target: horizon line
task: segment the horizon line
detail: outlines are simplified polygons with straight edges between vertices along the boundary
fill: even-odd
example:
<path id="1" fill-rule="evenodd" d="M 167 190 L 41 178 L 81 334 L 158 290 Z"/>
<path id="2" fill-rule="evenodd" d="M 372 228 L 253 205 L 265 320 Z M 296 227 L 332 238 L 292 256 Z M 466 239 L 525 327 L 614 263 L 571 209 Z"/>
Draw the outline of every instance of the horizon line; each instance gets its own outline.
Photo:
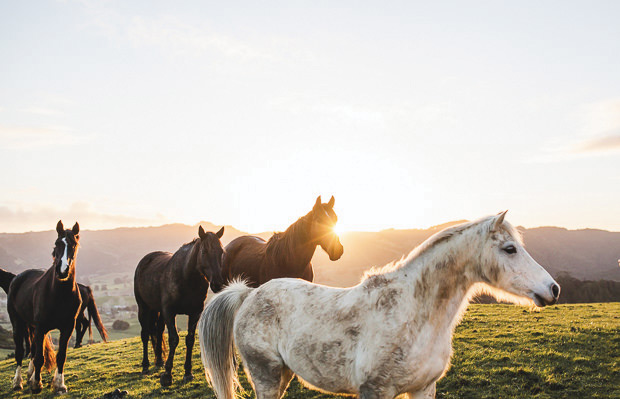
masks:
<path id="1" fill-rule="evenodd" d="M 250 235 L 258 235 L 266 233 L 272 233 L 284 231 L 285 230 L 273 230 L 269 229 L 256 232 L 249 232 L 228 224 L 217 224 L 210 221 L 202 220 L 192 224 L 180 222 L 175 222 L 165 223 L 158 225 L 128 226 L 119 226 L 111 228 L 95 229 L 83 229 L 80 231 L 110 231 L 122 229 L 133 229 L 158 228 L 175 225 L 191 227 L 205 223 L 218 227 L 232 228 L 242 233 L 246 233 Z M 432 225 L 427 227 L 413 227 L 403 228 L 389 227 L 378 229 L 360 229 L 342 230 L 337 234 L 358 233 L 378 233 L 393 230 L 397 231 L 418 230 L 430 230 L 441 226 L 458 224 L 469 221 L 465 219 L 460 220 L 454 220 Z M 569 228 L 563 226 L 549 225 L 542 225 L 530 227 L 519 225 L 516 228 L 523 228 L 527 230 L 542 228 L 558 228 L 570 231 L 597 230 L 613 233 L 620 233 L 620 231 L 616 231 L 607 229 L 593 227 Z M 0 232 L 0 234 L 18 234 L 41 233 L 53 231 L 55 229 L 48 229 L 46 230 L 33 230 L 17 232 Z"/>

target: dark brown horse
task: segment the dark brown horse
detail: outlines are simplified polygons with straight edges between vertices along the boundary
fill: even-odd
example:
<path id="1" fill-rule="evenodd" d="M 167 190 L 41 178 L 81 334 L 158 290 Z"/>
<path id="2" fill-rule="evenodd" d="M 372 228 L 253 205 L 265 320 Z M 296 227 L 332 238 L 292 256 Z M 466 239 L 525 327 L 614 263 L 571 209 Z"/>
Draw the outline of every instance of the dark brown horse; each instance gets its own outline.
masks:
<path id="1" fill-rule="evenodd" d="M 91 325 L 93 321 L 103 341 L 107 342 L 108 337 L 107 332 L 103 324 L 98 311 L 93 294 L 92 289 L 88 286 L 78 283 L 78 286 L 82 300 L 82 304 L 79 311 L 76 321 L 76 337 L 75 348 L 81 347 L 81 343 L 87 329 L 89 332 L 89 342 L 93 342 L 93 337 Z M 85 314 L 85 313 L 86 309 L 88 312 L 88 319 Z"/>
<path id="2" fill-rule="evenodd" d="M 184 245 L 174 254 L 167 252 L 153 252 L 145 256 L 137 266 L 134 279 L 134 291 L 138 307 L 138 316 L 141 326 L 141 335 L 143 346 L 142 373 L 147 374 L 149 369 L 148 350 L 149 337 L 153 342 L 156 368 L 163 364 L 162 352 L 164 327 L 168 328 L 169 342 L 169 351 L 165 365 L 165 370 L 160 379 L 162 386 L 172 385 L 172 369 L 175 350 L 179 341 L 175 318 L 177 314 L 188 314 L 188 333 L 186 339 L 186 354 L 184 382 L 191 381 L 193 377 L 191 370 L 191 355 L 195 339 L 196 326 L 204 305 L 209 285 L 214 292 L 218 292 L 223 286 L 224 281 L 221 274 L 221 264 L 224 250 L 220 241 L 224 231 L 223 226 L 217 233 L 207 232 L 200 225 L 199 237 Z"/>
<path id="3" fill-rule="evenodd" d="M 312 210 L 294 223 L 284 233 L 275 233 L 268 241 L 256 236 L 241 236 L 232 241 L 227 245 L 223 263 L 223 274 L 229 281 L 236 277 L 247 279 L 248 285 L 256 287 L 272 279 L 286 277 L 301 278 L 312 282 L 314 275 L 311 260 L 317 246 L 321 246 L 332 261 L 338 260 L 343 254 L 343 247 L 333 228 L 338 220 L 333 208 L 335 201 L 333 195 L 328 203 L 322 203 L 319 195 Z"/>
<path id="4" fill-rule="evenodd" d="M 57 369 L 52 384 L 54 391 L 62 393 L 66 391 L 63 373 L 68 342 L 73 332 L 75 322 L 81 303 L 81 298 L 75 279 L 75 262 L 79 245 L 79 226 L 76 222 L 71 230 L 65 230 L 60 220 L 56 228 L 58 235 L 53 252 L 53 265 L 47 271 L 30 269 L 23 272 L 14 277 L 10 285 L 7 303 L 7 309 L 12 323 L 15 346 L 15 357 L 17 368 L 13 384 L 15 390 L 22 389 L 21 367 L 24 354 L 23 344 L 29 331 L 33 333 L 31 344 L 32 359 L 29 368 L 30 387 L 33 393 L 41 392 L 42 388 L 40 371 L 45 362 L 49 371 L 54 365 L 53 347 L 48 332 L 54 329 L 60 330 L 59 349 L 55 358 Z"/>

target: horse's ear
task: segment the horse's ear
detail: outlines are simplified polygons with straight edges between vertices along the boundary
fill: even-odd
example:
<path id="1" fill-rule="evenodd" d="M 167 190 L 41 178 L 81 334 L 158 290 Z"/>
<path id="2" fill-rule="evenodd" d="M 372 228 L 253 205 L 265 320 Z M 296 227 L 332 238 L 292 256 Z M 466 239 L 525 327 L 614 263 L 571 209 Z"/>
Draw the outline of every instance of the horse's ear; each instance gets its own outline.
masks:
<path id="1" fill-rule="evenodd" d="M 61 220 L 59 220 L 57 224 L 56 229 L 57 232 L 59 237 L 65 236 L 64 235 L 64 228 L 63 224 Z"/>
<path id="2" fill-rule="evenodd" d="M 498 231 L 504 220 L 506 214 L 508 210 L 501 212 L 496 216 L 494 221 L 493 224 L 492 231 Z"/>
<path id="3" fill-rule="evenodd" d="M 222 227 L 216 234 L 216 236 L 220 239 L 221 239 L 224 233 L 224 227 Z"/>
<path id="4" fill-rule="evenodd" d="M 333 195 L 332 195 L 330 200 L 329 201 L 327 205 L 331 208 L 333 208 L 333 207 L 335 203 L 335 199 Z"/>
<path id="5" fill-rule="evenodd" d="M 73 231 L 74 236 L 76 236 L 78 235 L 80 230 L 78 222 L 76 222 L 72 228 L 72 233 Z"/>
<path id="6" fill-rule="evenodd" d="M 318 208 L 321 204 L 321 196 L 319 195 L 316 200 L 314 207 L 314 208 Z"/>
<path id="7" fill-rule="evenodd" d="M 206 235 L 206 233 L 202 226 L 200 224 L 198 233 L 200 238 L 203 239 Z"/>

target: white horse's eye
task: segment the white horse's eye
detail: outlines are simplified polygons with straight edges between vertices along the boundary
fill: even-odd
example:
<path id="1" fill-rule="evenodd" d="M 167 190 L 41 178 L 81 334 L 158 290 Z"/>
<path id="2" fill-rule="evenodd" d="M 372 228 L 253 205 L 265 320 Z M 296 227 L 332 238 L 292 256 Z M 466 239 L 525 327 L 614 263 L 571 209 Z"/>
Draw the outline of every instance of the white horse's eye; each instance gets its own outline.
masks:
<path id="1" fill-rule="evenodd" d="M 517 252 L 516 247 L 514 245 L 510 245 L 508 246 L 503 248 L 504 251 L 509 254 L 513 254 Z"/>

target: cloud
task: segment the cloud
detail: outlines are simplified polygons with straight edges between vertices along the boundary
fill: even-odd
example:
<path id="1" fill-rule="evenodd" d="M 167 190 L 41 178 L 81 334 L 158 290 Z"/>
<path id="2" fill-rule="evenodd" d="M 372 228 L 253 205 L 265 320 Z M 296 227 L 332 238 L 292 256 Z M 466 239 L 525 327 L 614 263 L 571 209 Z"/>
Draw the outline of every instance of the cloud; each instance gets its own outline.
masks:
<path id="1" fill-rule="evenodd" d="M 199 56 L 205 53 L 216 53 L 237 59 L 246 59 L 269 58 L 268 51 L 233 37 L 207 29 L 203 26 L 189 24 L 173 16 L 167 15 L 152 16 L 134 15 L 123 15 L 107 3 L 84 0 L 78 2 L 88 16 L 83 28 L 94 28 L 109 39 L 121 44 L 130 43 L 136 47 L 160 47 L 165 54 L 174 56 L 183 55 Z"/>
<path id="2" fill-rule="evenodd" d="M 5 149 L 25 149 L 42 147 L 79 144 L 88 139 L 86 136 L 79 136 L 66 127 L 62 126 L 52 127 L 38 127 L 12 126 L 0 125 L 0 148 Z"/>
<path id="3" fill-rule="evenodd" d="M 584 121 L 584 130 L 586 134 L 593 136 L 602 135 L 606 132 L 616 132 L 620 131 L 620 99 L 608 99 L 589 104 L 584 107 L 583 115 Z"/>
<path id="4" fill-rule="evenodd" d="M 30 206 L 29 209 L 15 208 L 0 205 L 0 220 L 2 220 L 2 232 L 18 232 L 44 230 L 49 230 L 54 228 L 58 220 L 61 219 L 67 224 L 72 224 L 77 220 L 83 229 L 104 229 L 108 228 L 157 225 L 169 222 L 163 215 L 158 215 L 148 218 L 136 217 L 118 214 L 108 214 L 94 210 L 90 204 L 83 202 L 76 202 L 71 204 L 68 208 L 64 210 L 46 206 Z"/>
<path id="5" fill-rule="evenodd" d="M 217 33 L 204 30 L 182 22 L 175 18 L 167 17 L 154 18 L 134 17 L 123 28 L 124 34 L 134 46 L 157 46 L 177 54 L 199 55 L 206 52 L 215 51 L 225 56 L 246 59 L 262 58 L 266 55 L 237 39 Z"/>
<path id="6" fill-rule="evenodd" d="M 47 116 L 59 116 L 63 114 L 59 111 L 51 108 L 35 106 L 30 107 L 20 110 L 23 112 L 36 115 Z"/>
<path id="7" fill-rule="evenodd" d="M 591 154 L 600 153 L 620 150 L 620 99 L 616 98 L 596 102 L 585 106 L 583 113 L 583 118 L 584 122 L 583 127 L 585 138 L 571 146 L 571 152 L 581 154 Z"/>
<path id="8" fill-rule="evenodd" d="M 614 133 L 604 136 L 583 141 L 583 142 L 575 146 L 574 151 L 580 153 L 586 153 L 604 151 L 620 151 L 620 129 L 618 132 Z"/>
<path id="9" fill-rule="evenodd" d="M 581 133 L 577 137 L 559 138 L 531 158 L 524 161 L 528 163 L 546 163 L 570 161 L 576 159 L 601 156 L 620 151 L 620 99 L 614 98 L 583 105 L 579 110 L 575 112 L 579 120 Z"/>

